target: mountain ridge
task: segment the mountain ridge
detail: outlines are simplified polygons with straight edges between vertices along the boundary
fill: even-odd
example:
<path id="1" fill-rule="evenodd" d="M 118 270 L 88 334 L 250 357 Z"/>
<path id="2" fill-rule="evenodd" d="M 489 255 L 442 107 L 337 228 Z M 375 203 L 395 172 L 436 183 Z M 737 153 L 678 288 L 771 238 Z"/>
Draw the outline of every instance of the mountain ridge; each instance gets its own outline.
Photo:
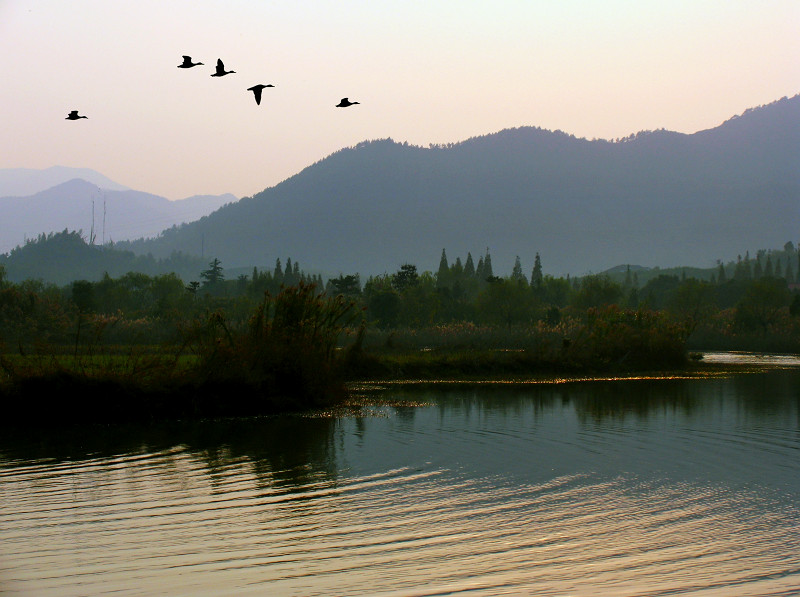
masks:
<path id="1" fill-rule="evenodd" d="M 416 263 L 421 270 L 435 270 L 442 247 L 452 256 L 480 255 L 489 247 L 496 267 L 506 270 L 518 254 L 527 269 L 538 251 L 547 273 L 579 275 L 627 262 L 708 266 L 707 260 L 778 243 L 797 237 L 800 221 L 800 95 L 745 111 L 713 128 L 691 134 L 646 130 L 619 141 L 591 140 L 535 127 L 517 127 L 443 146 L 420 147 L 387 139 L 367 141 L 339 150 L 272 187 L 220 209 L 196 221 L 164 230 L 157 238 L 123 243 L 136 253 L 165 257 L 175 251 L 219 257 L 227 268 L 270 262 L 287 256 L 317 270 L 371 275 L 393 270 L 405 262 Z"/>

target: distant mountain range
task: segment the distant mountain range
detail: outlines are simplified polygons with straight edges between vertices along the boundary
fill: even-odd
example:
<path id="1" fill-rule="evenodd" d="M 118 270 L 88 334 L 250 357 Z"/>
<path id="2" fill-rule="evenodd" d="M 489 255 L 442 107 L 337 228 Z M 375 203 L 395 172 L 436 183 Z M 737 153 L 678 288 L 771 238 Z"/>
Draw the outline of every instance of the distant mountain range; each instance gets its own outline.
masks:
<path id="1" fill-rule="evenodd" d="M 0 191 L 12 188 L 38 188 L 66 174 L 78 174 L 89 179 L 73 178 L 27 196 L 0 196 L 0 253 L 5 253 L 40 234 L 68 230 L 82 230 L 87 238 L 93 234 L 97 243 L 153 237 L 166 228 L 196 220 L 237 199 L 234 195 L 196 196 L 177 201 L 172 201 L 156 195 L 128 189 L 91 170 L 58 168 L 40 171 L 16 169 L 0 171 Z M 14 178 L 20 171 L 24 176 Z"/>
<path id="2" fill-rule="evenodd" d="M 404 261 L 435 272 L 443 247 L 452 261 L 470 251 L 475 259 L 490 248 L 495 271 L 509 271 L 517 254 L 528 272 L 538 251 L 546 273 L 580 275 L 622 263 L 711 266 L 715 257 L 727 259 L 745 250 L 776 246 L 800 236 L 800 95 L 750 110 L 712 129 L 690 134 L 660 131 L 642 132 L 618 142 L 581 139 L 562 132 L 526 127 L 511 129 L 443 147 L 422 148 L 387 140 L 370 141 L 336 152 L 276 186 L 226 206 L 195 222 L 165 231 L 157 239 L 123 244 L 133 251 L 165 258 L 174 251 L 218 257 L 226 268 L 270 262 L 287 256 L 315 270 L 366 275 L 395 271 Z"/>
<path id="3" fill-rule="evenodd" d="M 44 169 L 14 168 L 0 169 L 0 197 L 20 197 L 33 195 L 73 179 L 81 179 L 91 183 L 102 189 L 111 190 L 130 190 L 129 188 L 113 181 L 97 171 L 87 168 L 78 168 L 59 166 L 54 166 Z"/>

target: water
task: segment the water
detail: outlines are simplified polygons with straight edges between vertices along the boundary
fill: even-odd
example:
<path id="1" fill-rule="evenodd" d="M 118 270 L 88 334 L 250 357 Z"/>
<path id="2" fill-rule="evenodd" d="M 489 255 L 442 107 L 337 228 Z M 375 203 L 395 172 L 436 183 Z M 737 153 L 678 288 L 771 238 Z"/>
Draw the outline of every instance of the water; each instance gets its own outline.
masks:
<path id="1" fill-rule="evenodd" d="M 586 382 L 536 386 L 393 390 L 351 411 L 330 415 L 184 424 L 4 433 L 0 442 L 0 586 L 2 594 L 41 597 L 71 595 L 686 595 L 743 596 L 800 594 L 800 368 L 784 368 L 722 379 Z"/>

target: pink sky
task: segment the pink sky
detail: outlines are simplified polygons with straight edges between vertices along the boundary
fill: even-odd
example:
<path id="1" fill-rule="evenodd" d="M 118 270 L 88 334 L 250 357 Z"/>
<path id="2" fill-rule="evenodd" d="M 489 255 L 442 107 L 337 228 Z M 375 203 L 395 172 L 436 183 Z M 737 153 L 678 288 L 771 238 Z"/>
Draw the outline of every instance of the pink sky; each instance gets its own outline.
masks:
<path id="1" fill-rule="evenodd" d="M 420 145 L 458 141 L 512 127 L 529 125 L 562 130 L 581 137 L 615 138 L 646 129 L 664 128 L 689 133 L 715 126 L 746 109 L 800 92 L 800 3 L 795 0 L 589 1 L 349 0 L 227 1 L 0 0 L 0 50 L 3 60 L 1 167 L 43 168 L 54 165 L 94 168 L 123 185 L 177 199 L 197 194 L 251 195 L 279 182 L 337 150 L 363 140 L 387 137 Z M 247 88 L 257 83 L 273 83 L 258 107 Z M 237 73 L 220 78 L 210 78 L 217 57 Z M 176 69 L 185 53 L 206 64 L 192 69 Z M 345 95 L 361 104 L 344 110 L 333 106 Z M 75 108 L 90 118 L 73 122 L 64 119 Z"/>

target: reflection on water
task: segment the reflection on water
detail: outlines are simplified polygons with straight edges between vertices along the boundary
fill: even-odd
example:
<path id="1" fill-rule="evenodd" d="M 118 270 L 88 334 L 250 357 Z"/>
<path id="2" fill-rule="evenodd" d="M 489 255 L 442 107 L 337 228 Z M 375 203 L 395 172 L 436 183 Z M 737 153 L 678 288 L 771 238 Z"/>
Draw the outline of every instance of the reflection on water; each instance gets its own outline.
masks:
<path id="1" fill-rule="evenodd" d="M 703 353 L 703 361 L 709 363 L 738 364 L 776 367 L 800 367 L 800 355 L 784 355 L 733 351 L 735 352 L 709 352 Z"/>
<path id="2" fill-rule="evenodd" d="M 282 417 L 137 427 L 96 427 L 66 431 L 3 433 L 0 448 L 0 593 L 15 595 L 435 595 L 439 594 L 634 595 L 790 595 L 800 591 L 800 368 L 719 379 L 606 382 L 448 390 L 397 390 L 356 411 L 328 417 Z"/>

